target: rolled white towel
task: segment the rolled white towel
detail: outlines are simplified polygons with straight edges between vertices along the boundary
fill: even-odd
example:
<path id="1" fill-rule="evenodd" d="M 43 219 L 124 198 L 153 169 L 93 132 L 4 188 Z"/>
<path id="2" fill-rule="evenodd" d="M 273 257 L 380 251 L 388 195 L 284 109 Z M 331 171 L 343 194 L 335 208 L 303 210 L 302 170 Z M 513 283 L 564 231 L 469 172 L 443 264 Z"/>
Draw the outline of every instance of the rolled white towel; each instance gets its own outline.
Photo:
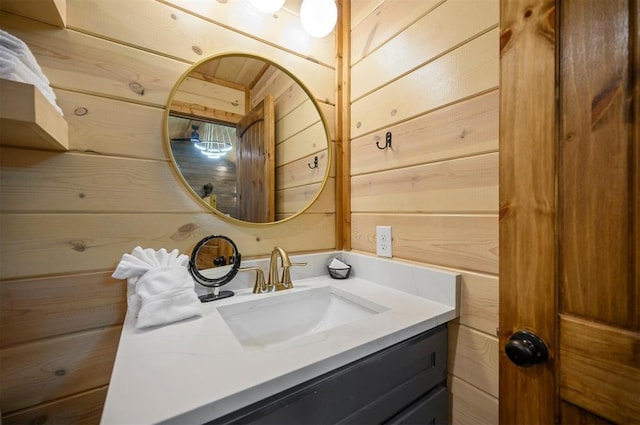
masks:
<path id="1" fill-rule="evenodd" d="M 168 253 L 164 248 L 157 251 L 149 248 L 143 249 L 139 246 L 134 248 L 131 254 L 124 254 L 112 276 L 118 279 L 128 279 L 128 309 L 130 314 L 134 315 L 137 319 L 135 327 L 139 329 L 154 326 L 158 326 L 201 315 L 201 304 L 195 291 L 195 284 L 187 268 L 189 257 L 185 255 L 180 255 L 176 249 Z"/>

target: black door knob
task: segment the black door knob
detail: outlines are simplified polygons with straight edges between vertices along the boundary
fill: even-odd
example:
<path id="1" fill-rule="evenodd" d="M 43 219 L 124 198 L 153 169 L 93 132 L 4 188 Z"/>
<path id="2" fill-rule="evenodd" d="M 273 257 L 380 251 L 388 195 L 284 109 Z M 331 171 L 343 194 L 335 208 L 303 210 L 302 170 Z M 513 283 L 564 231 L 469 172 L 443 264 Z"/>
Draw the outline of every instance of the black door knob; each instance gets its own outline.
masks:
<path id="1" fill-rule="evenodd" d="M 518 366 L 523 367 L 529 367 L 535 364 L 545 362 L 548 358 L 548 350 L 543 340 L 533 333 L 528 331 L 518 331 L 511 336 L 509 340 L 505 345 L 505 353 L 512 362 Z"/>

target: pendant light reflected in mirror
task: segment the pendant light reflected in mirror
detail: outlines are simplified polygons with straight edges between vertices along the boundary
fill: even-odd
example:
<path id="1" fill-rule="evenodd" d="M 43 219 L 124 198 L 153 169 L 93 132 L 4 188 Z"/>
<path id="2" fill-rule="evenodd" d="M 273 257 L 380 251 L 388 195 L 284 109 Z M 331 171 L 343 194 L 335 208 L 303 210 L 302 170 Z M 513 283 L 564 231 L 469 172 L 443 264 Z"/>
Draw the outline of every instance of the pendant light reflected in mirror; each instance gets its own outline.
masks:
<path id="1" fill-rule="evenodd" d="M 287 220 L 303 213 L 317 200 L 329 178 L 331 151 L 328 126 L 314 97 L 292 74 L 278 64 L 257 56 L 235 53 L 226 55 L 213 56 L 193 65 L 175 85 L 167 105 L 165 127 L 165 139 L 172 164 L 181 182 L 199 202 L 225 219 L 255 224 L 265 224 Z M 270 98 L 271 108 L 260 107 Z M 314 157 L 318 157 L 318 168 L 314 166 Z M 243 70 L 242 74 L 237 72 L 239 65 Z M 270 111 L 265 119 L 264 110 Z M 268 126 L 261 125 L 266 120 Z"/>
<path id="2" fill-rule="evenodd" d="M 302 25 L 305 31 L 310 35 L 317 38 L 321 38 L 326 36 L 332 32 L 337 22 L 337 7 L 334 0 L 303 0 L 300 11 L 300 17 Z"/>

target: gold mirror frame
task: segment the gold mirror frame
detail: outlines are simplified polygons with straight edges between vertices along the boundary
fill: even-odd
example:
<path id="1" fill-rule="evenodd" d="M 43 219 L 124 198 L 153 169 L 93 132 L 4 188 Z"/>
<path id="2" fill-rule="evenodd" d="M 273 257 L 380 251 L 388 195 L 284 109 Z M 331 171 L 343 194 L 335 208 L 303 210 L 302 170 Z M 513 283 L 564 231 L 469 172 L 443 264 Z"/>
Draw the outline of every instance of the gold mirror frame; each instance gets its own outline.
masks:
<path id="1" fill-rule="evenodd" d="M 307 211 L 317 200 L 323 191 L 328 180 L 331 166 L 332 152 L 330 133 L 327 122 L 316 99 L 306 86 L 293 74 L 278 64 L 268 59 L 253 54 L 239 53 L 227 53 L 208 57 L 196 62 L 183 73 L 172 89 L 163 114 L 165 148 L 169 157 L 174 172 L 185 188 L 199 203 L 225 221 L 236 224 L 260 226 L 283 223 L 295 218 Z M 248 58 L 262 61 L 267 64 L 276 68 L 288 77 L 302 89 L 313 105 L 322 125 L 325 137 L 327 159 L 323 177 L 317 192 L 305 206 L 295 213 L 282 219 L 266 222 L 254 222 L 237 219 L 221 212 L 206 202 L 202 198 L 191 186 L 182 173 L 172 150 L 169 123 L 172 105 L 177 92 L 185 81 L 195 70 L 208 62 L 232 57 Z"/>

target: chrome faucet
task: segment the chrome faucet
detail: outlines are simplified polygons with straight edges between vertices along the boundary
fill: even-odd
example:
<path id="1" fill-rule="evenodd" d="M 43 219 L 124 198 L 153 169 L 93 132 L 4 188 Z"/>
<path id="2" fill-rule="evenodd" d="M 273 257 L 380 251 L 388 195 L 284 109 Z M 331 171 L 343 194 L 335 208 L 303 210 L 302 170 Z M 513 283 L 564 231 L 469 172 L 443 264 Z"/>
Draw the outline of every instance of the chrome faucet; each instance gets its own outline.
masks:
<path id="1" fill-rule="evenodd" d="M 287 252 L 282 248 L 277 246 L 272 250 L 269 269 L 269 276 L 267 286 L 268 290 L 273 290 L 278 291 L 293 288 L 293 284 L 291 280 L 290 269 L 293 266 L 304 266 L 308 263 L 292 263 Z M 277 257 L 280 257 L 282 266 L 282 277 L 279 278 Z"/>

